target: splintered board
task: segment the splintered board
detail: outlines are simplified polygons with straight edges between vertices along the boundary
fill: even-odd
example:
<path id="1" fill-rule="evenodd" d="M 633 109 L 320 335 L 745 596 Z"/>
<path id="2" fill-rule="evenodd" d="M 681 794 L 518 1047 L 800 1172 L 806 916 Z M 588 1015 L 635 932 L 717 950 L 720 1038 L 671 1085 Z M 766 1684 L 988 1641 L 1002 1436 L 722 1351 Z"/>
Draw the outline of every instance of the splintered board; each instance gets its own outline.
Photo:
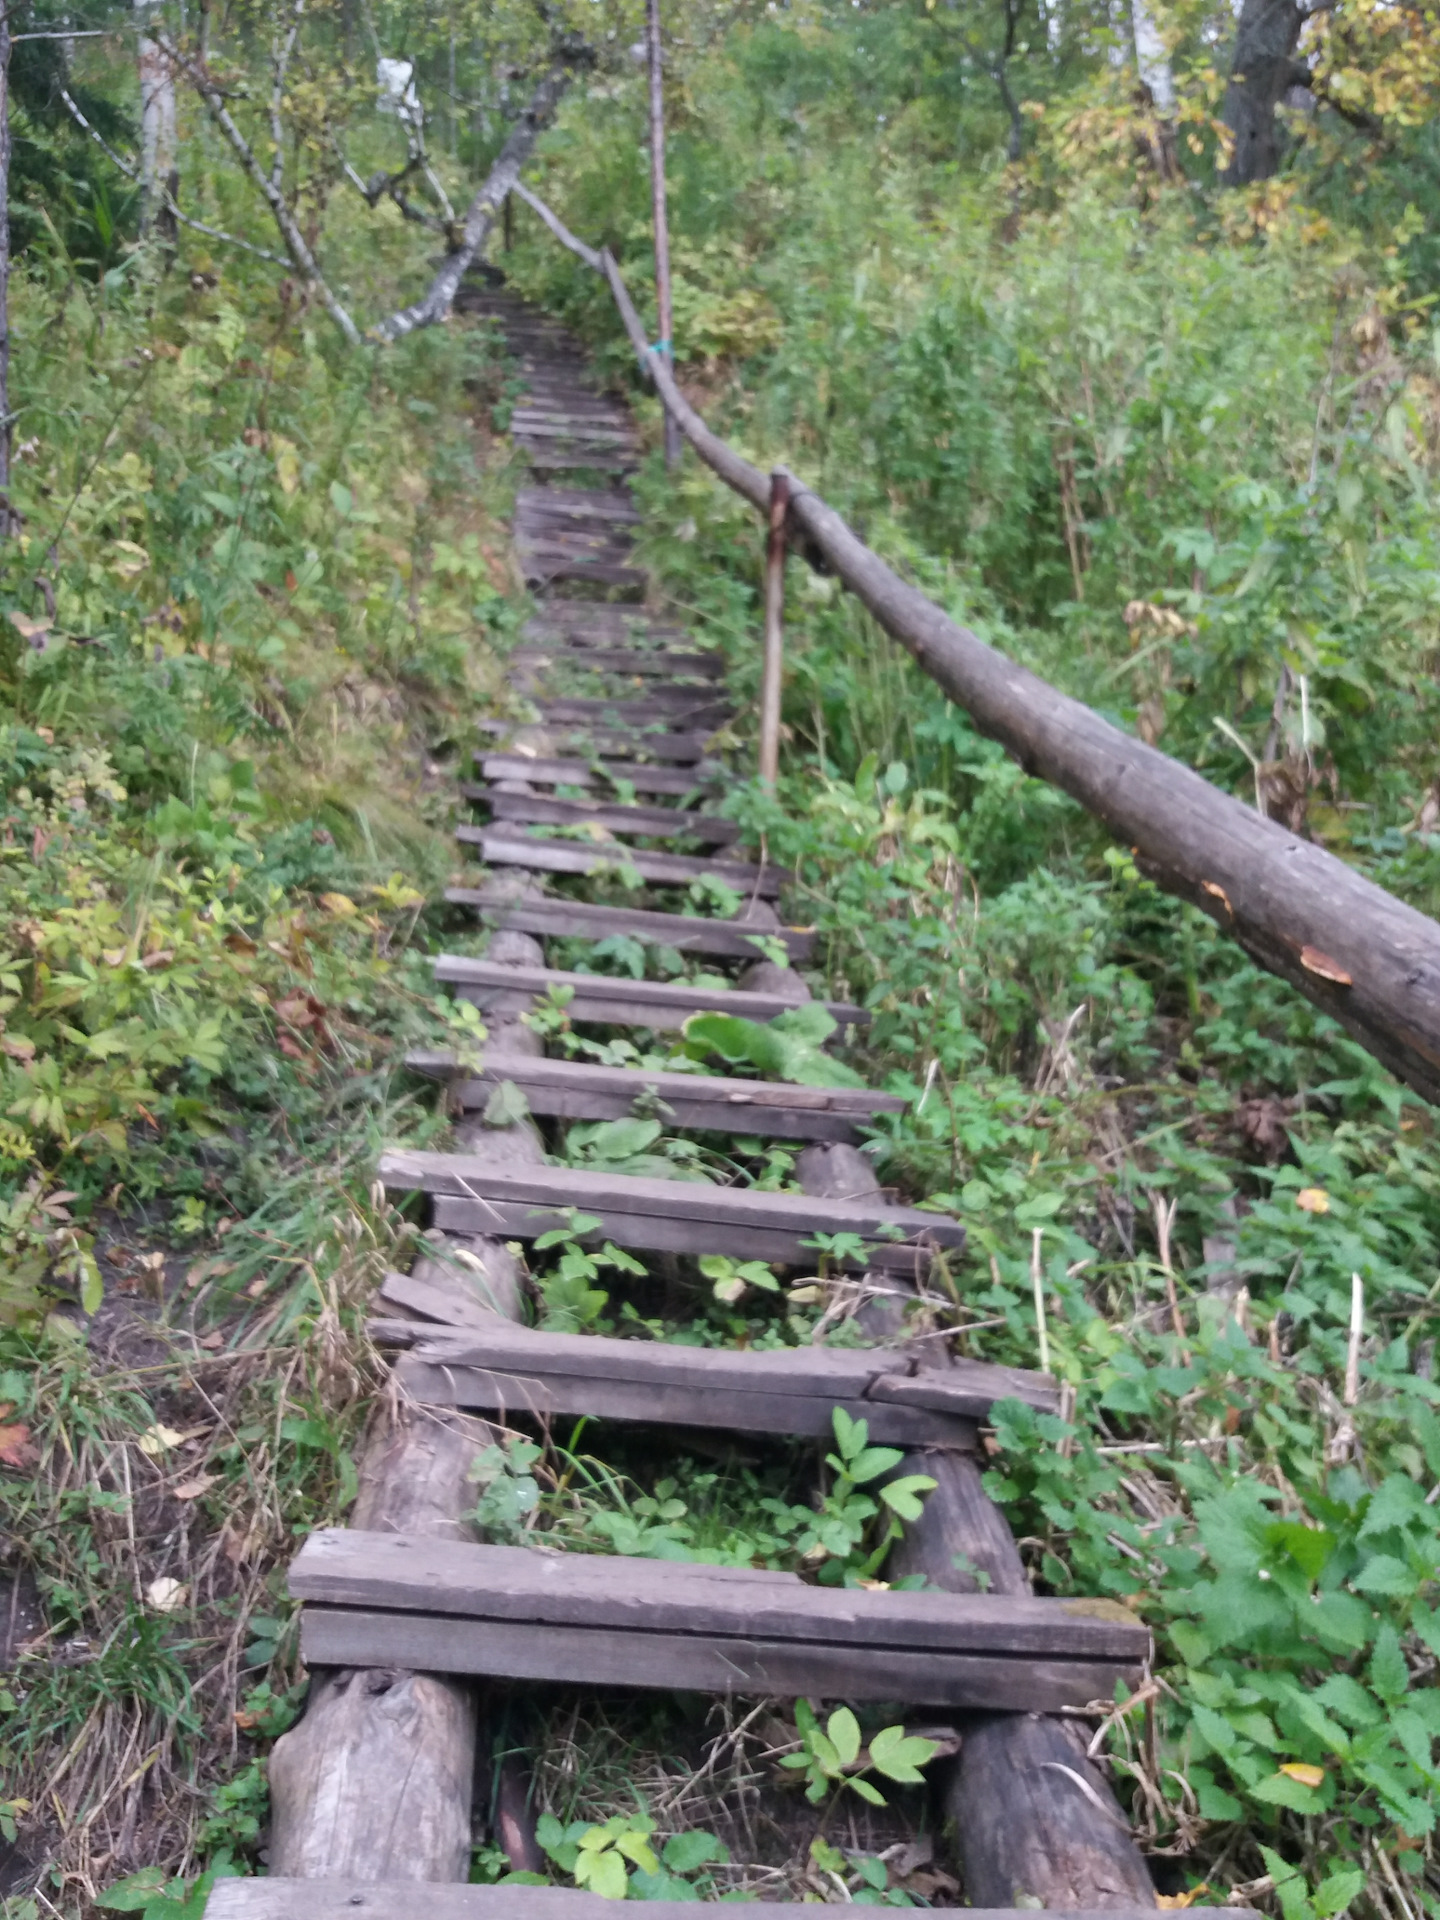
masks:
<path id="1" fill-rule="evenodd" d="M 691 810 L 642 805 L 627 806 L 603 800 L 563 800 L 541 795 L 524 795 L 502 792 L 482 783 L 464 782 L 460 790 L 465 797 L 487 806 L 494 820 L 515 824 L 567 825 L 588 822 L 618 835 L 655 838 L 675 838 L 687 836 L 718 845 L 730 845 L 739 837 L 739 827 L 733 822 Z"/>
<path id="2" fill-rule="evenodd" d="M 1045 1713 L 1112 1697 L 1118 1679 L 1134 1687 L 1151 1642 L 1147 1629 L 1114 1601 L 816 1587 L 786 1573 L 464 1543 L 411 1535 L 324 1529 L 309 1535 L 289 1570 L 289 1592 L 303 1603 L 301 1655 L 308 1666 L 394 1666 L 413 1670 L 696 1691 L 910 1702 L 915 1705 Z"/>
<path id="3" fill-rule="evenodd" d="M 460 825 L 454 835 L 462 844 L 478 846 L 485 864 L 521 866 L 540 871 L 595 875 L 626 866 L 654 884 L 683 886 L 710 874 L 741 895 L 754 894 L 764 898 L 776 898 L 790 877 L 787 871 L 772 867 L 758 867 L 718 858 L 671 854 L 614 843 L 609 845 L 528 837 L 519 827 Z"/>
<path id="4" fill-rule="evenodd" d="M 402 1386 L 425 1403 L 546 1416 L 563 1414 L 822 1439 L 831 1437 L 833 1408 L 867 1420 L 871 1441 L 906 1446 L 975 1447 L 977 1421 L 988 1418 L 995 1400 L 1017 1398 L 1044 1412 L 1056 1412 L 1058 1395 L 1054 1377 L 970 1361 L 920 1369 L 915 1354 L 902 1349 L 855 1350 L 808 1346 L 753 1352 L 549 1332 L 491 1323 L 467 1331 L 423 1329 L 395 1369 Z"/>
<path id="5" fill-rule="evenodd" d="M 902 1097 L 861 1089 L 829 1089 L 724 1077 L 605 1066 L 587 1062 L 508 1055 L 482 1056 L 478 1073 L 460 1077 L 452 1051 L 414 1051 L 405 1057 L 411 1070 L 453 1080 L 451 1099 L 463 1112 L 483 1109 L 499 1085 L 509 1081 L 522 1092 L 532 1114 L 575 1120 L 612 1120 L 633 1115 L 637 1100 L 674 1128 L 815 1141 L 854 1141 L 858 1128 L 881 1114 L 905 1111 Z"/>
<path id="6" fill-rule="evenodd" d="M 802 962 L 813 954 L 814 935 L 807 930 L 746 923 L 745 919 L 716 920 L 637 909 L 606 906 L 553 898 L 534 898 L 506 902 L 495 899 L 485 888 L 472 889 L 448 888 L 444 896 L 448 903 L 475 908 L 489 925 L 545 936 L 601 938 L 617 934 L 691 953 L 753 960 L 764 957 L 765 946 L 773 940 L 783 945 L 792 961 Z"/>
<path id="7" fill-rule="evenodd" d="M 966 1231 L 953 1217 L 872 1199 L 842 1200 L 561 1168 L 540 1168 L 498 1172 L 476 1156 L 395 1149 L 382 1154 L 377 1172 L 391 1192 L 423 1192 L 431 1196 L 434 1222 L 442 1231 L 528 1239 L 568 1225 L 572 1208 L 601 1221 L 591 1237 L 638 1250 L 723 1255 L 789 1265 L 816 1264 L 815 1235 L 853 1234 L 866 1246 L 872 1268 L 912 1273 L 928 1264 L 931 1249 L 962 1249 Z"/>
<path id="8" fill-rule="evenodd" d="M 491 1886 L 450 1883 L 382 1883 L 341 1880 L 294 1880 L 271 1877 L 240 1877 L 217 1880 L 205 1909 L 205 1920 L 414 1920 L 421 1905 L 426 1920 L 614 1920 L 613 1903 L 580 1889 L 529 1885 Z M 1114 1906 L 1101 1910 L 1049 1909 L 1045 1920 L 1156 1920 L 1154 1907 Z M 694 1902 L 648 1901 L 647 1920 L 695 1920 Z M 813 1904 L 763 1900 L 777 1919 L 814 1920 Z M 1245 1909 L 1191 1906 L 1187 1920 L 1235 1920 Z M 1016 1920 L 1016 1910 L 965 1908 L 965 1920 Z"/>
<path id="9" fill-rule="evenodd" d="M 761 1023 L 795 1010 L 794 1002 L 778 995 L 723 987 L 705 987 L 689 982 L 656 982 L 546 968 L 512 966 L 459 955 L 440 955 L 433 961 L 436 981 L 458 988 L 461 996 L 484 1008 L 524 1012 L 535 999 L 559 988 L 572 994 L 565 1007 L 571 1021 L 645 1027 L 660 1031 L 677 1031 L 691 1015 L 701 1011 L 720 1011 Z M 871 1015 L 859 1006 L 838 1002 L 806 1003 L 822 1005 L 842 1033 L 846 1026 L 868 1025 Z"/>

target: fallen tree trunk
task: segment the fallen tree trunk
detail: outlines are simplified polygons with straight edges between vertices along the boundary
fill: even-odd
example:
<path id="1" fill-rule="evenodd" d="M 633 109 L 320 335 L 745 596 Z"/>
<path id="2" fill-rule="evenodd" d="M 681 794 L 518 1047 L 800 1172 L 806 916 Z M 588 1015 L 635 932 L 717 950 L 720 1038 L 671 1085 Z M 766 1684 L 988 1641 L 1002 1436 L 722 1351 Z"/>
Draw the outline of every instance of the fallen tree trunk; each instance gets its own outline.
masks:
<path id="1" fill-rule="evenodd" d="M 1205 911 L 1260 964 L 1288 981 L 1426 1099 L 1440 1105 L 1440 925 L 1365 878 L 1342 860 L 1265 818 L 1174 759 L 1139 741 L 992 648 L 899 577 L 815 493 L 792 481 L 789 518 L 811 548 L 986 735 L 1000 742 L 1023 767 L 1070 794 L 1133 850 L 1142 869 L 1162 887 Z M 706 464 L 762 514 L 768 511 L 771 480 L 713 434 L 682 395 L 662 357 L 654 352 L 613 258 L 576 240 L 552 211 L 525 195 L 562 243 L 606 276 L 629 338 L 667 408 Z"/>
<path id="2" fill-rule="evenodd" d="M 396 312 L 376 329 L 381 338 L 392 342 L 421 327 L 442 323 L 449 317 L 461 281 L 488 238 L 490 230 L 541 133 L 549 125 L 574 73 L 574 59 L 556 63 L 540 82 L 515 123 L 487 177 L 470 204 L 458 247 L 445 258 L 422 301 Z"/>

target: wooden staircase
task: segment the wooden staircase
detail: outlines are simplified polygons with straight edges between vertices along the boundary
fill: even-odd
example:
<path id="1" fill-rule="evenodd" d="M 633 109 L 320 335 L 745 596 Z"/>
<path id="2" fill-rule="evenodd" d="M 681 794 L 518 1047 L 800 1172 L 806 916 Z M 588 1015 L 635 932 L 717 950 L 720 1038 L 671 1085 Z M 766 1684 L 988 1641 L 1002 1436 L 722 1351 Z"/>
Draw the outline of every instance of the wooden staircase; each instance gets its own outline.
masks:
<path id="1" fill-rule="evenodd" d="M 925 1591 L 819 1588 L 791 1574 L 482 1545 L 442 1515 L 410 1530 L 392 1497 L 363 1495 L 360 1524 L 309 1538 L 290 1567 L 308 1665 L 332 1669 L 893 1702 L 958 1714 L 962 1752 L 939 1785 L 973 1899 L 992 1908 L 1137 1913 L 1155 1905 L 1149 1878 L 1114 1799 L 1065 1717 L 1139 1684 L 1150 1648 L 1144 1625 L 1114 1602 L 1034 1598 L 1006 1524 L 982 1489 L 978 1430 L 998 1397 L 1055 1409 L 1051 1377 L 951 1358 L 942 1340 L 912 1340 L 906 1314 L 936 1255 L 958 1255 L 964 1231 L 948 1214 L 899 1204 L 881 1192 L 855 1145 L 866 1123 L 903 1105 L 884 1093 L 549 1059 L 523 1013 L 563 987 L 572 1023 L 667 1032 L 701 1009 L 766 1021 L 810 996 L 796 973 L 763 956 L 777 940 L 794 963 L 811 955 L 810 933 L 781 925 L 773 906 L 788 877 L 738 850 L 735 826 L 709 810 L 726 777 L 709 744 L 726 717 L 720 658 L 638 606 L 572 596 L 645 592 L 631 546 L 638 513 L 618 478 L 634 465 L 639 446 L 626 410 L 588 387 L 575 343 L 503 292 L 468 302 L 506 332 L 531 392 L 510 427 L 534 474 L 566 474 L 572 484 L 527 486 L 517 497 L 515 541 L 528 582 L 548 592 L 512 660 L 515 692 L 538 717 L 500 724 L 464 794 L 490 816 L 459 834 L 493 871 L 482 885 L 447 892 L 494 931 L 486 958 L 441 957 L 436 978 L 484 1009 L 490 1036 L 478 1065 L 435 1050 L 411 1055 L 411 1066 L 444 1082 L 463 1144 L 459 1152 L 388 1151 L 379 1174 L 390 1193 L 424 1195 L 434 1240 L 414 1274 L 387 1276 L 371 1331 L 394 1357 L 396 1391 L 443 1422 L 461 1409 L 507 1419 L 562 1415 L 732 1433 L 826 1438 L 841 1406 L 939 1482 L 895 1569 L 928 1574 Z M 852 1234 L 867 1256 L 848 1265 L 874 1292 L 857 1317 L 872 1345 L 749 1352 L 536 1330 L 520 1324 L 512 1244 L 551 1231 L 578 1208 L 600 1220 L 590 1237 L 639 1251 L 759 1260 L 790 1272 L 813 1265 L 815 1235 Z M 533 1126 L 488 1129 L 475 1119 L 507 1084 L 542 1118 L 613 1119 L 661 1102 L 672 1127 L 801 1141 L 800 1192 L 770 1192 L 545 1165 Z M 450 1920 L 600 1920 L 591 1894 L 541 1887 L 401 1886 L 415 1867 L 334 1872 L 329 1854 L 285 1841 L 274 1880 L 221 1882 L 209 1901 L 211 1920 L 431 1915 Z M 548 967 L 542 942 L 608 939 L 618 933 L 741 972 L 727 985 L 629 980 Z M 661 890 L 716 875 L 742 899 L 732 918 L 592 903 L 546 887 L 624 864 Z M 302 1722 L 286 1764 L 333 1765 Z M 864 1028 L 865 1010 L 835 1003 L 836 1040 Z M 546 835 L 589 824 L 596 840 Z"/>

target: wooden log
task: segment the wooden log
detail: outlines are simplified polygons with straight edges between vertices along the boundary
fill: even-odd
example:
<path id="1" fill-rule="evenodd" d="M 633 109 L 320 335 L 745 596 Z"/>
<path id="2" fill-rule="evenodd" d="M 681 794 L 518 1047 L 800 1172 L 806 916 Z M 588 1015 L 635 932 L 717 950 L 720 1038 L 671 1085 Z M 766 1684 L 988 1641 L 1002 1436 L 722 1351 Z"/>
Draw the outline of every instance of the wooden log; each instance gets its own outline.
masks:
<path id="1" fill-rule="evenodd" d="M 1279 975 L 1350 1032 L 1399 1078 L 1433 1104 L 1440 1104 L 1440 923 L 1395 897 L 1318 844 L 1302 839 L 998 652 L 951 618 L 874 554 L 818 495 L 792 481 L 790 516 L 828 566 L 985 735 L 1000 742 L 1025 770 L 1062 788 L 1105 825 L 1158 885 L 1204 911 L 1262 966 Z M 645 332 L 611 256 L 602 250 L 600 261 L 642 364 L 693 447 L 721 478 L 762 512 L 769 506 L 769 479 L 712 433 L 686 401 L 662 360 L 646 351 Z"/>
<path id="2" fill-rule="evenodd" d="M 942 1767 L 935 1781 L 936 1797 L 955 1834 L 968 1899 L 993 1905 L 1037 1901 L 1046 1908 L 1070 1906 L 1122 1911 L 1155 1906 L 1153 1883 L 1114 1795 L 1067 1722 L 1008 1713 L 967 1722 L 959 1759 Z M 923 1574 L 931 1586 L 952 1592 L 977 1591 L 982 1577 L 990 1593 L 1022 1601 L 1031 1590 L 1008 1524 L 983 1489 L 981 1468 L 971 1456 L 930 1451 L 907 1455 L 897 1472 L 930 1474 L 939 1483 L 886 1562 L 890 1575 Z M 808 1148 L 797 1164 L 797 1175 L 808 1193 L 860 1200 L 874 1175 L 853 1148 Z M 893 1336 L 904 1309 L 892 1300 L 872 1304 L 860 1317 L 874 1337 Z"/>
<path id="3" fill-rule="evenodd" d="M 487 1048 L 479 1074 L 460 1078 L 453 1051 L 415 1050 L 405 1057 L 411 1070 L 451 1080 L 450 1099 L 462 1110 L 483 1109 L 498 1086 L 507 1081 L 518 1087 L 533 1114 L 577 1120 L 607 1120 L 631 1116 L 638 1100 L 656 1101 L 672 1127 L 805 1140 L 849 1140 L 859 1125 L 879 1113 L 904 1111 L 903 1098 L 856 1089 L 826 1089 L 712 1076 L 608 1067 L 589 1062 L 554 1059 L 527 1060 Z"/>
<path id="4" fill-rule="evenodd" d="M 205 1920 L 416 1920 L 413 1886 L 371 1884 L 348 1880 L 298 1881 L 266 1876 L 217 1880 L 205 1910 Z M 612 1907 L 598 1896 L 571 1887 L 483 1885 L 436 1886 L 425 1893 L 425 1920 L 613 1920 Z M 647 1920 L 695 1920 L 692 1904 L 673 1901 L 647 1902 Z M 1233 1920 L 1247 1908 L 1191 1906 L 1187 1911 L 1192 1920 Z M 812 1905 L 764 1900 L 776 1915 L 791 1920 L 813 1920 Z M 1014 1909 L 967 1909 L 966 1920 L 1015 1920 Z M 1099 1920 L 1096 1912 L 1070 1908 L 1049 1914 L 1048 1920 Z M 1135 1920 L 1148 1909 L 1109 1909 L 1109 1915 L 1132 1913 Z"/>
<path id="5" fill-rule="evenodd" d="M 453 987 L 477 1005 L 505 1012 L 526 1011 L 534 1000 L 559 989 L 571 993 L 566 1009 L 572 1021 L 647 1027 L 657 1031 L 676 1031 L 697 1011 L 723 1011 L 755 1022 L 767 1022 L 786 1012 L 794 1003 L 786 996 L 686 982 L 655 982 L 541 967 L 503 966 L 488 959 L 442 954 L 433 961 L 436 982 Z M 869 1011 L 849 1003 L 822 1002 L 841 1035 L 847 1027 L 868 1026 Z"/>
<path id="6" fill-rule="evenodd" d="M 678 951 L 748 959 L 756 952 L 756 935 L 783 945 L 793 961 L 804 961 L 813 953 L 814 937 L 808 930 L 781 926 L 766 902 L 752 901 L 736 920 L 719 920 L 550 898 L 503 899 L 492 882 L 482 888 L 447 888 L 445 897 L 450 903 L 474 907 L 490 924 L 515 927 L 552 937 L 595 936 L 624 933 L 644 942 L 673 947 Z"/>
<path id="7" fill-rule="evenodd" d="M 752 892 L 771 899 L 777 897 L 790 875 L 777 868 L 752 866 L 728 859 L 674 854 L 614 842 L 609 844 L 524 837 L 516 828 L 460 825 L 454 832 L 458 842 L 479 847 L 486 865 L 518 865 L 549 872 L 600 875 L 624 865 L 657 885 L 687 886 L 703 876 L 712 875 L 742 895 Z"/>

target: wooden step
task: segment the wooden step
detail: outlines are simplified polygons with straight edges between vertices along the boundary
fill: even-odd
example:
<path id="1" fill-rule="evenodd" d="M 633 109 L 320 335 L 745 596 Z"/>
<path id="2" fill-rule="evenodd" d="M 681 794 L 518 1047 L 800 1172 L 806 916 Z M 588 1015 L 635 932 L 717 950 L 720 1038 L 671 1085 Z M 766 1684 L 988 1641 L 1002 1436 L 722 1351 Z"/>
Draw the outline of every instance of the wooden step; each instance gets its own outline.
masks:
<path id="1" fill-rule="evenodd" d="M 680 767 L 597 761 L 482 750 L 475 757 L 486 780 L 524 780 L 537 785 L 563 785 L 587 788 L 624 782 L 643 793 L 663 793 L 686 797 L 712 792 L 719 784 L 718 770 L 687 766 Z"/>
<path id="2" fill-rule="evenodd" d="M 289 1568 L 288 1592 L 304 1603 L 300 1657 L 308 1667 L 376 1667 L 708 1692 L 910 1702 L 915 1705 L 1039 1712 L 1078 1708 L 1112 1695 L 1119 1679 L 1134 1688 L 1150 1646 L 1148 1630 L 1116 1602 L 818 1587 L 785 1573 L 450 1541 L 414 1535 L 323 1529 L 309 1535 Z"/>
<path id="3" fill-rule="evenodd" d="M 994 1402 L 1013 1397 L 1049 1414 L 1058 1410 L 1058 1392 L 1054 1378 L 970 1362 L 918 1372 L 915 1356 L 900 1350 L 835 1350 L 813 1346 L 749 1352 L 578 1334 L 547 1333 L 499 1322 L 493 1330 L 407 1330 L 409 1352 L 395 1364 L 396 1378 L 410 1394 L 427 1404 L 546 1417 L 557 1414 L 830 1440 L 834 1407 L 867 1421 L 872 1442 L 906 1447 L 941 1446 L 975 1450 L 978 1422 L 989 1419 Z"/>
<path id="4" fill-rule="evenodd" d="M 712 919 L 550 898 L 497 901 L 492 889 L 447 888 L 444 897 L 448 902 L 477 909 L 487 924 L 552 938 L 575 937 L 603 938 L 621 933 L 645 942 L 671 947 L 678 951 L 752 960 L 764 957 L 764 949 L 756 940 L 782 942 L 792 962 L 803 962 L 813 953 L 814 937 L 809 930 L 748 924 L 743 917 L 733 920 Z"/>
<path id="5" fill-rule="evenodd" d="M 589 446 L 616 451 L 635 452 L 638 447 L 637 436 L 630 430 L 589 423 L 573 418 L 563 423 L 557 423 L 538 417 L 532 412 L 523 412 L 519 418 L 512 415 L 511 437 Z"/>
<path id="6" fill-rule="evenodd" d="M 217 1880 L 208 1898 L 204 1920 L 417 1920 L 417 1884 L 245 1876 Z M 614 1920 L 613 1904 L 599 1896 L 571 1887 L 429 1883 L 423 1887 L 424 1920 Z M 1113 1906 L 1103 1910 L 1055 1909 L 1048 1920 L 1156 1920 L 1154 1907 Z M 647 1901 L 647 1920 L 696 1920 L 693 1901 Z M 766 1900 L 774 1920 L 814 1920 L 813 1904 Z M 1235 1920 L 1245 1909 L 1192 1906 L 1187 1909 L 1189 1920 Z M 965 1920 L 1018 1920 L 1017 1909 L 966 1909 Z"/>
<path id="7" fill-rule="evenodd" d="M 580 643 L 631 644 L 638 637 L 653 641 L 685 639 L 687 631 L 682 624 L 631 607 L 596 601 L 586 602 L 558 599 L 541 603 L 523 631 L 525 636 L 546 639 L 562 636 Z"/>
<path id="8" fill-rule="evenodd" d="M 685 651 L 637 645 L 616 647 L 555 642 L 549 645 L 520 646 L 509 655 L 510 663 L 531 668 L 560 667 L 571 670 L 606 672 L 630 676 L 664 676 L 671 679 L 719 679 L 727 670 L 723 658 L 716 653 Z"/>
<path id="9" fill-rule="evenodd" d="M 707 732 L 662 730 L 626 730 L 602 728 L 573 728 L 561 726 L 555 729 L 560 757 L 568 758 L 582 753 L 587 757 L 662 761 L 674 764 L 691 764 L 705 759 L 713 735 Z M 479 727 L 492 733 L 510 735 L 529 723 L 486 718 L 478 720 Z"/>
<path id="10" fill-rule="evenodd" d="M 478 1074 L 461 1077 L 452 1051 L 416 1050 L 406 1054 L 406 1065 L 415 1071 L 452 1080 L 450 1096 L 461 1111 L 483 1110 L 497 1086 L 508 1080 L 521 1090 L 533 1114 L 577 1120 L 608 1120 L 630 1116 L 643 1093 L 659 1100 L 668 1125 L 681 1129 L 808 1140 L 854 1141 L 858 1127 L 881 1113 L 904 1111 L 907 1103 L 897 1096 L 867 1090 L 818 1088 L 719 1076 L 601 1066 L 592 1062 L 485 1054 Z"/>
<path id="11" fill-rule="evenodd" d="M 593 490 L 558 487 L 521 487 L 515 494 L 516 513 L 534 510 L 610 525 L 634 526 L 640 524 L 642 516 L 627 492 L 616 490 Z"/>
<path id="12" fill-rule="evenodd" d="M 643 728 L 652 725 L 687 725 L 693 728 L 718 728 L 734 715 L 732 704 L 709 688 L 681 689 L 668 693 L 658 690 L 639 700 L 614 697 L 542 697 L 535 702 L 546 723 Z"/>
<path id="13" fill-rule="evenodd" d="M 519 866 L 538 871 L 594 876 L 625 867 L 637 872 L 643 880 L 658 885 L 686 886 L 705 875 L 712 875 L 742 895 L 776 898 L 789 875 L 778 869 L 744 866 L 735 862 L 637 849 L 621 842 L 599 843 L 526 837 L 516 828 L 460 825 L 454 832 L 458 842 L 479 847 L 483 863 L 493 866 Z"/>
<path id="14" fill-rule="evenodd" d="M 563 472 L 586 471 L 621 473 L 633 471 L 639 464 L 639 454 L 621 454 L 584 447 L 574 442 L 552 444 L 517 433 L 513 442 L 517 452 L 523 454 L 530 468 L 538 472 Z"/>
<path id="15" fill-rule="evenodd" d="M 460 789 L 464 797 L 488 806 L 493 819 L 513 823 L 558 825 L 589 821 L 618 835 L 659 838 L 689 837 L 717 845 L 730 845 L 739 837 L 739 827 L 733 822 L 689 810 L 654 806 L 609 804 L 602 801 L 559 800 L 548 796 L 497 792 L 483 783 L 464 782 Z"/>
<path id="16" fill-rule="evenodd" d="M 564 583 L 592 583 L 625 590 L 640 598 L 644 593 L 649 579 L 645 571 L 601 555 L 546 553 L 517 540 L 515 549 L 527 587 L 538 587 Z"/>
<path id="17" fill-rule="evenodd" d="M 768 1021 L 794 1008 L 794 1002 L 776 995 L 731 988 L 709 988 L 689 982 L 654 982 L 546 968 L 511 966 L 465 956 L 441 954 L 433 962 L 436 982 L 455 987 L 459 996 L 485 1009 L 519 1013 L 554 987 L 572 990 L 566 1009 L 572 1021 L 644 1027 L 657 1031 L 676 1031 L 695 1012 L 720 1010 L 753 1021 Z M 847 1003 L 821 1002 L 843 1033 L 845 1026 L 867 1026 L 871 1017 L 865 1009 Z"/>
<path id="18" fill-rule="evenodd" d="M 854 1234 L 866 1245 L 871 1269 L 913 1273 L 928 1266 L 931 1248 L 962 1249 L 966 1230 L 950 1216 L 871 1200 L 816 1200 L 803 1195 L 559 1168 L 498 1172 L 476 1156 L 395 1149 L 381 1156 L 378 1176 L 391 1192 L 423 1192 L 432 1197 L 433 1224 L 443 1231 L 531 1239 L 566 1224 L 567 1210 L 576 1208 L 601 1220 L 596 1238 L 639 1250 L 722 1255 L 814 1269 L 820 1255 L 804 1243 L 818 1234 Z"/>

